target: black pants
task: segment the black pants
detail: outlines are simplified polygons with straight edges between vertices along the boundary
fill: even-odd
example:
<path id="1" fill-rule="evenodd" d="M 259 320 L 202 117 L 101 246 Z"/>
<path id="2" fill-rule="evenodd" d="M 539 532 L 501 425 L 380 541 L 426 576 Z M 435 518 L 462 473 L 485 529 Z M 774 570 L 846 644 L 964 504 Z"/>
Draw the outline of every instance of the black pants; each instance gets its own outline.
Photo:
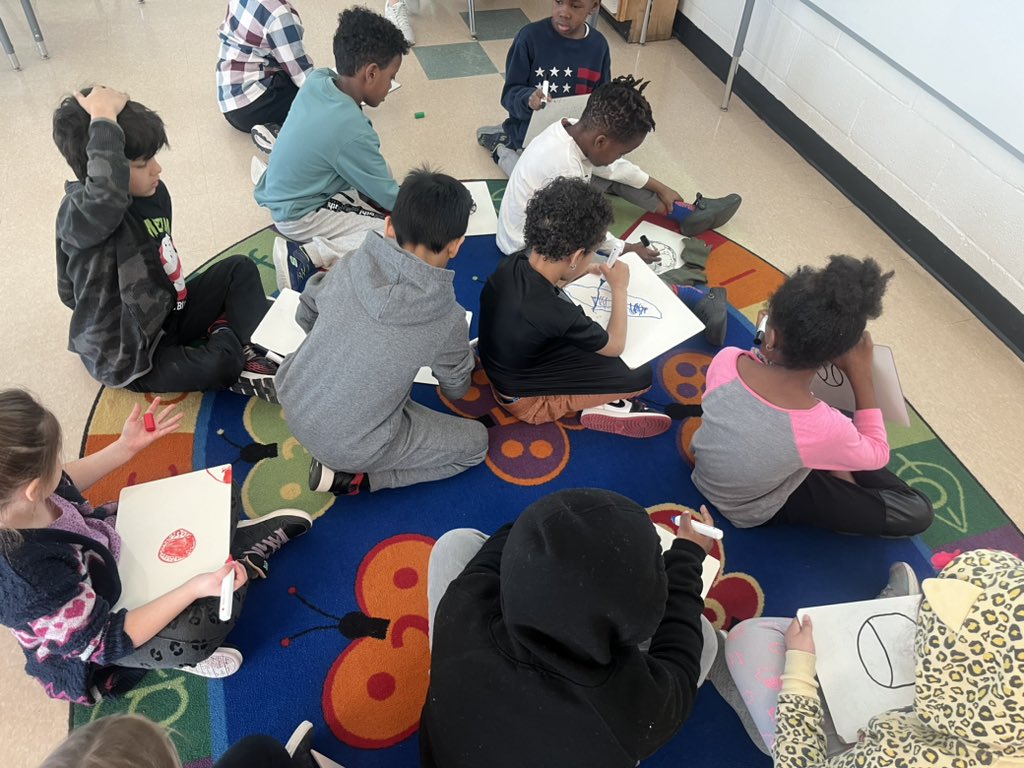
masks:
<path id="1" fill-rule="evenodd" d="M 292 759 L 288 754 L 283 745 L 271 737 L 264 735 L 250 735 L 230 747 L 218 761 L 214 764 L 213 768 L 292 768 Z"/>
<path id="2" fill-rule="evenodd" d="M 238 130 L 248 133 L 255 125 L 271 123 L 283 124 L 298 90 L 288 75 L 282 72 L 277 72 L 273 76 L 267 90 L 255 102 L 223 114 L 228 123 Z"/>
<path id="3" fill-rule="evenodd" d="M 241 346 L 248 344 L 255 329 L 266 313 L 269 305 L 265 295 L 258 267 L 244 255 L 234 255 L 214 264 L 200 274 L 191 277 L 186 282 L 188 293 L 185 307 L 169 316 L 164 325 L 164 335 L 158 343 L 152 358 L 153 367 L 149 372 L 127 385 L 127 389 L 138 392 L 179 392 L 224 389 L 237 381 L 245 362 Z M 220 332 L 208 337 L 208 327 L 221 316 L 225 315 L 232 333 Z"/>
<path id="4" fill-rule="evenodd" d="M 933 518 L 933 509 L 927 497 L 907 484 L 887 469 L 851 473 L 857 483 L 851 483 L 839 478 L 827 471 L 812 470 L 803 483 L 792 493 L 783 506 L 769 522 L 773 524 L 796 524 L 822 528 L 844 533 L 897 537 L 917 535 L 929 527 Z"/>

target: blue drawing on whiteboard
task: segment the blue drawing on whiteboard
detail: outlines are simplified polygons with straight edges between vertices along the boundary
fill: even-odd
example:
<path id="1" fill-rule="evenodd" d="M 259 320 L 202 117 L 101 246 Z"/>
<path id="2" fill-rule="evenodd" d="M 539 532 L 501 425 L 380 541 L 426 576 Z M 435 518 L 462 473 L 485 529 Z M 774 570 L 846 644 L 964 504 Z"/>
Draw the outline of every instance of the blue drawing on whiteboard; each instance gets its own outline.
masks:
<path id="1" fill-rule="evenodd" d="M 570 284 L 566 286 L 564 290 L 579 303 L 590 309 L 593 315 L 600 313 L 610 314 L 612 307 L 612 291 L 605 285 L 600 287 Z M 656 305 L 640 297 L 629 295 L 627 299 L 628 317 L 635 318 L 651 318 L 658 319 L 662 318 L 662 313 Z"/>

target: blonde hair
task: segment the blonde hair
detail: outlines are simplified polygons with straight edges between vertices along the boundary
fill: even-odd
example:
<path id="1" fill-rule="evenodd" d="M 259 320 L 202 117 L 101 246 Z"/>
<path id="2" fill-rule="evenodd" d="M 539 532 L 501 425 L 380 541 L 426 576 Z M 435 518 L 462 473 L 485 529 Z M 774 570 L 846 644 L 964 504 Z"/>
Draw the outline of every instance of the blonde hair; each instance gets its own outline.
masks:
<path id="1" fill-rule="evenodd" d="M 39 768 L 181 768 L 181 762 L 166 729 L 143 716 L 132 714 L 119 714 L 101 718 L 71 733 L 59 747 L 41 764 Z"/>

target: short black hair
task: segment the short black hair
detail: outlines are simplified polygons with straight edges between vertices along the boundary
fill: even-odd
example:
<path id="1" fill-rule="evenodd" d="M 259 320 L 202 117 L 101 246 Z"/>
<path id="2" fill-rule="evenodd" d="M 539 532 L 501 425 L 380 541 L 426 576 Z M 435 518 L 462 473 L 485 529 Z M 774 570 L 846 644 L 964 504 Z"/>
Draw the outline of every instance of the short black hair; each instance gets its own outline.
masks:
<path id="1" fill-rule="evenodd" d="M 877 262 L 870 258 L 860 260 L 848 255 L 832 255 L 824 268 L 801 267 L 779 287 L 770 300 L 768 308 L 769 322 L 780 334 L 779 351 L 785 366 L 803 370 L 818 368 L 853 348 L 861 339 L 868 319 L 878 318 L 882 310 L 882 298 L 893 272 L 883 273 Z"/>
<path id="2" fill-rule="evenodd" d="M 549 261 L 560 261 L 568 258 L 577 250 L 591 251 L 606 239 L 608 226 L 613 216 L 611 206 L 599 190 L 579 178 L 559 177 L 534 194 L 527 206 L 524 236 L 527 247 L 535 251 Z"/>
<path id="3" fill-rule="evenodd" d="M 87 156 L 86 149 L 89 138 L 90 116 L 73 95 L 64 98 L 53 114 L 53 140 L 77 178 L 84 183 L 87 173 Z M 162 149 L 169 146 L 163 121 L 158 114 L 138 102 L 128 101 L 116 119 L 125 136 L 125 155 L 129 160 L 150 159 Z M 88 96 L 92 89 L 88 87 L 80 90 L 83 95 Z"/>
<path id="4" fill-rule="evenodd" d="M 404 178 L 391 213 L 391 219 L 397 240 L 403 247 L 419 245 L 425 246 L 435 253 L 439 253 L 450 243 L 465 235 L 474 204 L 472 196 L 466 186 L 450 176 L 423 167 L 412 171 Z"/>
<path id="5" fill-rule="evenodd" d="M 593 92 L 587 102 L 579 122 L 582 127 L 597 130 L 615 141 L 624 143 L 646 135 L 656 129 L 650 105 L 642 93 L 650 82 L 637 79 L 630 75 L 616 77 L 610 82 L 600 86 Z"/>
<path id="6" fill-rule="evenodd" d="M 392 22 L 363 6 L 356 6 L 339 13 L 339 25 L 333 39 L 333 47 L 336 69 L 340 76 L 353 76 L 364 66 L 373 63 L 384 69 L 396 56 L 408 54 L 410 47 L 402 33 Z"/>

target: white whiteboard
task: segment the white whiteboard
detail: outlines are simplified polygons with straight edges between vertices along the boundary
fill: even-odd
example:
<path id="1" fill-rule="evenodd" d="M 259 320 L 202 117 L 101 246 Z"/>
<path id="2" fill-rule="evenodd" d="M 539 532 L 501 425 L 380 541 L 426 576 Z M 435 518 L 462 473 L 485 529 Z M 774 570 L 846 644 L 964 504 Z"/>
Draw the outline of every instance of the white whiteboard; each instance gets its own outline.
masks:
<path id="1" fill-rule="evenodd" d="M 1024 4 L 1018 0 L 985 0 L 967 4 L 950 0 L 801 0 L 806 4 L 896 65 L 1009 150 L 1024 159 L 1024 100 L 1021 89 L 1024 82 L 1024 57 L 1021 53 L 1020 31 L 1024 29 Z"/>

